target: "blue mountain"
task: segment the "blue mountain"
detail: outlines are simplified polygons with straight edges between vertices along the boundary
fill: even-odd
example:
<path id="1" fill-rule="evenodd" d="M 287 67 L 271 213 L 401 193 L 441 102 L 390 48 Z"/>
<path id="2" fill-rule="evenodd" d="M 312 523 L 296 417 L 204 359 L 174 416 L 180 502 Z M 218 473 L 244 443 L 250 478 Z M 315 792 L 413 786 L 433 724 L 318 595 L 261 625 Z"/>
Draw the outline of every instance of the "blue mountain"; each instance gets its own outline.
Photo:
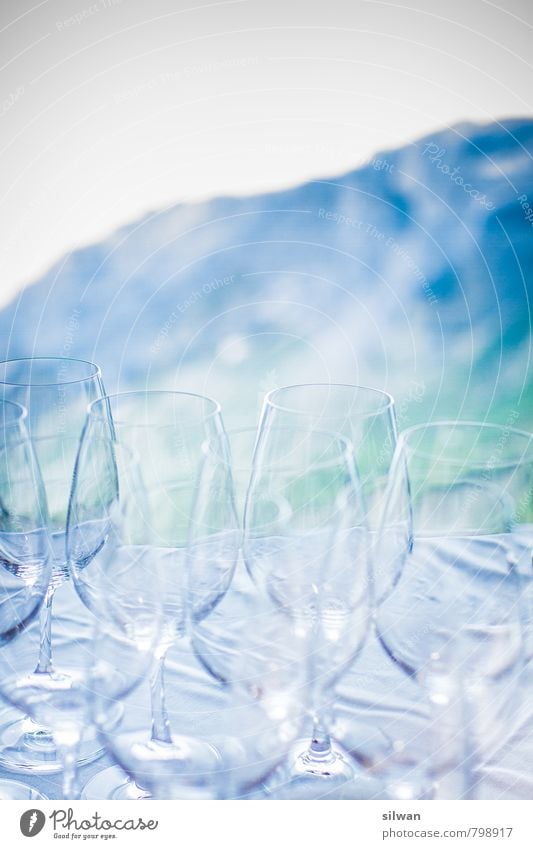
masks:
<path id="1" fill-rule="evenodd" d="M 401 425 L 428 417 L 479 417 L 532 427 L 533 415 L 529 361 L 533 264 L 533 120 L 515 119 L 487 125 L 464 124 L 424 137 L 399 150 L 386 150 L 354 172 L 255 197 L 227 197 L 155 211 L 115 232 L 105 241 L 72 252 L 0 312 L 0 355 L 4 358 L 37 354 L 78 356 L 100 362 L 109 390 L 151 386 L 192 389 L 219 397 L 231 422 L 254 420 L 264 391 L 273 386 L 296 382 L 331 380 L 370 384 L 389 390 L 397 397 Z"/>

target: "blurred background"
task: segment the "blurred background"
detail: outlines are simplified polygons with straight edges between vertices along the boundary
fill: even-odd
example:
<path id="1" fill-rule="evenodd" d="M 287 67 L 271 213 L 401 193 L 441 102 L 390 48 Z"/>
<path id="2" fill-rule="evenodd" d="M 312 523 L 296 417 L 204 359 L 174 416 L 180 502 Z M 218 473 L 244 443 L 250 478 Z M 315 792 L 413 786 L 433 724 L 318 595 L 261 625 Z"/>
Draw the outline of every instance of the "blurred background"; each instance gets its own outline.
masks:
<path id="1" fill-rule="evenodd" d="M 341 381 L 374 385 L 395 394 L 401 428 L 425 419 L 467 417 L 533 428 L 533 396 L 530 369 L 531 286 L 533 274 L 533 8 L 529 1 L 381 0 L 328 1 L 234 0 L 206 3 L 187 0 L 4 0 L 0 12 L 1 223 L 0 356 L 55 355 L 89 358 L 101 364 L 108 389 L 138 387 L 191 389 L 220 398 L 229 424 L 254 423 L 266 390 L 295 381 Z"/>

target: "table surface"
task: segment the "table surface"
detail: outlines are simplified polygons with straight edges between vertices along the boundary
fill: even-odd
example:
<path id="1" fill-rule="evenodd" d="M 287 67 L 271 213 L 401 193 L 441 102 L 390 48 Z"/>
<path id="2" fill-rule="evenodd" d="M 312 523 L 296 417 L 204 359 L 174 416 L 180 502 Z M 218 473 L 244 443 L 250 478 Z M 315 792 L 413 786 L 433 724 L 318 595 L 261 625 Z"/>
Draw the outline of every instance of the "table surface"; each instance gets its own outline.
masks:
<path id="1" fill-rule="evenodd" d="M 395 776 L 400 768 L 402 776 L 410 775 L 409 761 L 419 767 L 430 762 L 430 749 L 438 735 L 443 733 L 442 718 L 431 712 L 421 687 L 392 662 L 372 631 L 360 654 L 331 694 L 332 731 L 344 748 L 356 756 L 360 769 L 356 786 L 347 785 L 334 793 L 333 798 L 391 798 L 387 789 L 387 769 Z M 475 799 L 533 799 L 533 662 L 529 661 L 521 676 L 508 721 L 499 726 L 497 739 L 488 740 L 484 754 L 484 767 L 476 773 Z M 202 700 L 211 682 L 196 658 L 187 639 L 181 639 L 169 654 L 166 677 L 170 713 L 178 707 L 181 724 L 194 723 L 198 687 L 190 686 L 191 681 L 202 682 Z M 44 776 L 13 773 L 0 769 L 0 777 L 26 782 L 51 799 L 62 799 L 60 774 Z M 85 616 L 86 612 L 69 583 L 58 590 L 54 610 L 59 619 L 68 610 L 70 623 L 74 616 Z M 107 753 L 97 761 L 80 769 L 81 785 L 103 768 L 114 763 Z M 386 766 L 392 741 L 401 741 L 403 749 L 398 756 L 399 766 L 394 759 Z M 135 700 L 148 703 L 148 687 L 143 687 L 135 693 Z M 242 588 L 248 580 L 240 570 L 235 583 Z M 376 782 L 376 763 L 381 757 L 380 778 Z M 187 729 L 173 727 L 176 732 L 186 733 Z M 457 790 L 451 789 L 448 796 L 453 799 Z M 216 726 L 216 708 L 213 712 L 213 721 Z M 231 591 L 225 603 L 231 603 Z"/>

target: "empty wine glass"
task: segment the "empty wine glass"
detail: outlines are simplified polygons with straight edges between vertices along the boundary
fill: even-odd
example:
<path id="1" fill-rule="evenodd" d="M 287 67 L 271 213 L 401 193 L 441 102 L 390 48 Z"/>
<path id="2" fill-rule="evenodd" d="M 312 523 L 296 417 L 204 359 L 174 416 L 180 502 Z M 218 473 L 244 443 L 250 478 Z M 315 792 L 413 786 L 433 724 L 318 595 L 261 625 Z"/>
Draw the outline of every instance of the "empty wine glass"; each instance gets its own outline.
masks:
<path id="1" fill-rule="evenodd" d="M 293 779 L 292 793 L 297 792 L 297 783 L 304 792 L 324 792 L 354 777 L 358 767 L 337 745 L 332 745 L 328 732 L 327 706 L 333 685 L 353 661 L 362 647 L 369 627 L 369 542 L 364 521 L 364 508 L 351 445 L 340 436 L 294 427 L 269 428 L 260 434 L 244 514 L 244 559 L 251 576 L 263 592 L 298 619 L 300 626 L 313 634 L 310 655 L 310 710 L 314 727 L 311 744 L 297 745 L 286 765 L 284 783 Z"/>
<path id="2" fill-rule="evenodd" d="M 106 459 L 94 460 L 100 441 L 111 438 L 133 449 L 138 457 L 152 525 L 146 529 L 149 554 L 160 567 L 164 625 L 158 647 L 156 668 L 152 678 L 152 720 L 151 739 L 138 741 L 140 746 L 145 745 L 150 757 L 157 758 L 161 754 L 181 762 L 183 770 L 190 769 L 191 762 L 200 770 L 209 771 L 219 760 L 212 748 L 194 740 L 172 732 L 167 711 L 164 677 L 165 656 L 176 640 L 187 633 L 189 610 L 197 618 L 206 615 L 225 593 L 231 581 L 235 564 L 227 545 L 232 529 L 223 525 L 229 513 L 222 505 L 223 481 L 220 501 L 214 508 L 213 520 L 218 522 L 218 537 L 211 536 L 207 546 L 197 541 L 204 554 L 202 566 L 197 564 L 194 579 L 189 580 L 187 557 L 191 519 L 193 515 L 199 473 L 205 456 L 203 445 L 212 438 L 224 446 L 224 432 L 218 404 L 202 396 L 176 392 L 142 391 L 104 397 L 91 405 L 81 443 L 72 498 L 72 514 L 84 515 L 85 507 L 79 503 L 87 486 L 84 482 L 87 473 L 92 478 L 100 476 Z M 83 601 L 91 607 L 90 569 L 81 570 L 73 563 L 76 587 Z M 131 784 L 123 788 L 124 798 L 146 797 L 146 789 Z M 109 774 L 100 777 L 106 794 L 114 795 L 117 788 L 110 788 Z M 227 507 L 231 510 L 231 489 L 227 488 L 225 496 Z M 223 557 L 217 547 L 222 537 L 227 550 Z M 92 549 L 98 549 L 100 531 L 96 529 Z M 222 512 L 216 520 L 214 514 L 219 508 Z M 80 558 L 74 552 L 73 561 Z"/>
<path id="3" fill-rule="evenodd" d="M 120 490 L 103 479 L 90 491 L 98 509 L 97 518 L 106 524 L 105 540 L 98 553 L 98 567 L 91 570 L 91 605 L 95 615 L 90 617 L 81 604 L 70 606 L 70 626 L 56 646 L 58 668 L 44 675 L 33 667 L 34 652 L 40 638 L 38 623 L 25 629 L 11 644 L 2 657 L 0 691 L 12 704 L 28 712 L 35 721 L 50 729 L 63 766 L 62 798 L 79 798 L 77 775 L 78 758 L 77 751 L 85 728 L 105 704 L 108 715 L 124 696 L 142 681 L 151 668 L 155 649 L 158 644 L 161 619 L 161 595 L 157 567 L 145 546 L 145 527 L 148 522 L 142 484 L 136 473 L 135 465 L 130 456 L 125 464 L 116 462 L 115 482 L 120 482 Z M 80 554 L 85 544 L 95 541 L 90 521 L 71 526 L 72 544 Z M 113 455 L 118 458 L 118 448 L 113 446 Z"/>
<path id="4" fill-rule="evenodd" d="M 65 548 L 65 535 L 70 486 L 79 437 L 84 423 L 88 403 L 102 395 L 104 391 L 99 368 L 94 364 L 76 359 L 35 357 L 11 360 L 0 363 L 0 398 L 21 403 L 28 411 L 27 428 L 34 445 L 40 467 L 49 506 L 49 531 L 52 542 L 53 557 L 52 574 L 42 612 L 41 636 L 35 661 L 44 687 L 47 675 L 54 671 L 52 652 L 52 605 L 55 592 L 69 577 Z M 61 770 L 61 760 L 57 755 L 49 729 L 41 728 L 15 710 L 7 709 L 0 713 L 0 764 L 13 771 L 20 772 L 51 773 Z M 87 735 L 79 751 L 80 762 L 89 762 L 102 753 L 102 748 L 95 738 Z"/>
<path id="5" fill-rule="evenodd" d="M 352 443 L 363 496 L 364 518 L 370 543 L 371 579 L 378 580 L 374 573 L 378 567 L 386 572 L 387 566 L 383 559 L 378 563 L 373 553 L 378 537 L 388 478 L 397 439 L 395 404 L 393 398 L 385 392 L 374 388 L 347 384 L 330 384 L 325 383 L 287 386 L 273 390 L 266 395 L 259 427 L 259 440 L 268 440 L 268 431 L 275 427 L 293 426 L 338 433 Z M 360 704 L 362 695 L 358 678 L 347 673 L 342 683 L 345 696 L 351 702 Z M 365 687 L 364 699 L 377 706 L 384 703 L 384 695 L 379 685 L 368 678 Z M 358 759 L 366 763 L 369 753 L 368 736 L 363 728 L 360 744 L 353 738 L 352 743 Z M 365 662 L 372 663 L 374 649 L 383 654 L 372 628 L 365 652 Z M 360 792 L 362 798 L 367 798 L 367 786 L 360 774 L 356 783 L 352 783 L 351 790 L 354 795 Z M 388 721 L 383 713 L 380 720 L 380 736 L 388 736 L 386 728 Z M 387 664 L 387 656 L 383 655 L 383 661 Z M 351 792 L 347 786 L 345 792 Z"/>
<path id="6" fill-rule="evenodd" d="M 207 617 L 224 597 L 232 580 L 236 566 L 241 543 L 242 527 L 237 516 L 232 466 L 228 451 L 226 434 L 218 438 L 207 440 L 202 447 L 202 454 L 195 489 L 195 493 L 187 535 L 187 557 L 186 561 L 187 595 L 190 619 L 193 624 Z"/>
<path id="7" fill-rule="evenodd" d="M 222 685 L 226 700 L 218 707 L 219 726 L 213 740 L 221 756 L 221 765 L 215 776 L 218 798 L 240 798 L 261 790 L 262 784 L 288 756 L 292 746 L 302 733 L 307 710 L 311 668 L 309 661 L 313 648 L 313 635 L 308 627 L 303 627 L 299 616 L 294 616 L 290 607 L 280 606 L 252 587 L 233 589 L 225 601 L 206 619 L 194 625 L 194 648 L 208 672 Z"/>
<path id="8" fill-rule="evenodd" d="M 261 439 L 266 441 L 270 428 L 297 427 L 340 434 L 352 444 L 364 500 L 365 521 L 371 540 L 375 537 L 379 525 L 390 467 L 397 439 L 396 417 L 393 398 L 385 392 L 374 388 L 347 384 L 323 384 L 314 383 L 288 386 L 271 390 L 265 397 L 259 428 Z"/>
<path id="9" fill-rule="evenodd" d="M 38 642 L 38 628 L 33 624 L 12 643 L 2 658 L 0 692 L 13 704 L 27 711 L 34 719 L 50 728 L 63 764 L 61 799 L 78 799 L 79 795 L 77 747 L 85 727 L 96 722 L 95 717 L 105 710 L 109 722 L 112 716 L 116 726 L 117 706 L 128 693 L 145 680 L 152 667 L 154 650 L 158 639 L 157 599 L 147 599 L 154 586 L 153 563 L 149 569 L 142 557 L 122 553 L 118 567 L 114 569 L 113 582 L 105 589 L 111 603 L 98 619 L 83 611 L 75 625 L 63 659 L 63 640 L 58 646 L 58 656 L 67 675 L 49 675 L 44 688 L 32 668 L 32 652 Z M 128 606 L 124 603 L 127 593 L 131 600 Z"/>
<path id="10" fill-rule="evenodd" d="M 172 721 L 184 726 L 218 752 L 218 763 L 208 771 L 186 769 L 172 748 L 151 753 L 137 743 L 146 718 L 145 710 L 136 698 L 127 701 L 124 722 L 116 729 L 103 729 L 108 748 L 126 774 L 131 774 L 154 798 L 191 799 L 236 798 L 257 794 L 261 784 L 287 754 L 292 743 L 301 734 L 307 698 L 309 634 L 300 628 L 289 612 L 278 607 L 249 586 L 243 590 L 232 587 L 228 594 L 209 616 L 194 622 L 192 629 L 196 655 L 202 661 L 203 669 L 193 665 L 190 656 L 175 660 L 173 675 L 178 676 L 186 693 L 186 702 L 171 704 Z M 97 798 L 94 789 L 90 798 Z"/>
<path id="11" fill-rule="evenodd" d="M 450 705 L 460 719 L 458 733 L 463 733 L 461 755 L 454 767 L 463 794 L 471 794 L 473 785 L 471 770 L 478 767 L 490 743 L 499 737 L 515 706 L 518 680 L 523 665 L 522 640 L 523 611 L 522 594 L 527 577 L 520 564 L 528 553 L 521 534 L 515 532 L 520 498 L 531 498 L 532 444 L 530 435 L 507 428 L 474 423 L 444 422 L 412 427 L 400 436 L 392 470 L 382 538 L 383 556 L 390 565 L 387 585 L 381 585 L 381 602 L 377 615 L 378 633 L 387 652 L 406 672 L 422 681 L 436 706 L 459 688 L 461 699 L 458 707 L 455 695 Z"/>
<path id="12" fill-rule="evenodd" d="M 51 548 L 47 530 L 48 517 L 45 492 L 31 443 L 24 426 L 26 410 L 18 404 L 0 400 L 0 648 L 0 658 L 4 659 L 6 649 L 35 619 L 44 600 L 51 573 Z M 19 782 L 1 779 L 0 784 L 0 799 L 36 799 L 46 798 L 30 787 Z"/>

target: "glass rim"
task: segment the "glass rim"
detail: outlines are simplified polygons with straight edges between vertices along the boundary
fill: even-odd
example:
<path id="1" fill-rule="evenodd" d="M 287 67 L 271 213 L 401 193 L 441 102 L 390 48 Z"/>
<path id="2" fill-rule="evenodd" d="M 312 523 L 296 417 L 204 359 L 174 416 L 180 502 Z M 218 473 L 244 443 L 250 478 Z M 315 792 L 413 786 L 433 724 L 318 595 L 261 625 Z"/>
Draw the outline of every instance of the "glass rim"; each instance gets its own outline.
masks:
<path id="1" fill-rule="evenodd" d="M 435 464 L 444 463 L 453 466 L 461 467 L 468 466 L 472 468 L 487 469 L 500 469 L 515 465 L 520 465 L 533 461 L 533 433 L 507 425 L 488 422 L 481 422 L 470 420 L 438 420 L 434 422 L 423 423 L 411 426 L 400 432 L 397 445 L 399 450 L 403 447 L 410 455 L 425 459 L 432 460 Z M 484 460 L 470 459 L 468 454 L 460 460 L 446 455 L 445 450 L 437 456 L 426 451 L 411 446 L 408 441 L 413 434 L 436 430 L 449 428 L 449 432 L 476 429 L 479 433 L 483 432 L 506 433 L 527 441 L 527 450 L 513 458 L 503 459 L 498 462 L 492 462 L 490 456 Z M 495 451 L 499 447 L 495 445 Z"/>
<path id="2" fill-rule="evenodd" d="M 81 383 L 101 376 L 101 370 L 99 366 L 92 361 L 77 358 L 63 357 L 48 357 L 41 356 L 37 357 L 26 357 L 14 358 L 0 361 L 0 367 L 20 363 L 27 363 L 31 362 L 40 363 L 51 363 L 55 362 L 60 363 L 75 363 L 90 366 L 93 372 L 83 377 L 71 379 L 40 383 L 29 382 L 20 380 L 12 381 L 0 378 L 0 385 L 10 386 L 39 387 L 45 388 L 46 387 L 67 385 Z"/>
<path id="3" fill-rule="evenodd" d="M 310 389 L 317 386 L 321 389 L 334 389 L 353 390 L 374 396 L 381 399 L 382 403 L 374 409 L 362 412 L 357 416 L 361 418 L 374 417 L 388 410 L 394 410 L 395 404 L 393 396 L 384 390 L 379 389 L 363 385 L 343 383 L 304 383 L 302 384 L 292 384 L 270 390 L 265 396 L 264 401 L 264 407 L 270 406 L 273 409 L 283 412 L 292 413 L 299 415 L 309 415 L 309 411 L 301 410 L 279 403 L 274 399 L 277 394 L 288 390 L 305 389 Z"/>
<path id="4" fill-rule="evenodd" d="M 11 420 L 7 420 L 7 422 L 3 416 L 2 427 L 13 427 L 26 420 L 29 412 L 25 406 L 17 402 L 7 399 L 0 399 L 0 410 L 7 408 L 17 412 L 17 415 Z"/>
<path id="5" fill-rule="evenodd" d="M 113 401 L 135 397 L 150 396 L 164 396 L 193 398 L 207 403 L 212 409 L 202 417 L 187 416 L 183 417 L 180 416 L 180 420 L 185 419 L 185 421 L 192 422 L 200 420 L 204 421 L 221 415 L 221 404 L 214 398 L 191 392 L 175 390 L 131 390 L 123 392 L 106 394 L 92 401 L 87 408 L 87 415 L 92 418 L 98 417 L 98 410 Z M 137 423 L 129 424 L 117 418 L 113 417 L 113 424 L 121 425 L 140 428 L 149 427 L 154 427 L 153 423 Z M 169 427 L 168 424 L 162 423 L 156 427 Z"/>

